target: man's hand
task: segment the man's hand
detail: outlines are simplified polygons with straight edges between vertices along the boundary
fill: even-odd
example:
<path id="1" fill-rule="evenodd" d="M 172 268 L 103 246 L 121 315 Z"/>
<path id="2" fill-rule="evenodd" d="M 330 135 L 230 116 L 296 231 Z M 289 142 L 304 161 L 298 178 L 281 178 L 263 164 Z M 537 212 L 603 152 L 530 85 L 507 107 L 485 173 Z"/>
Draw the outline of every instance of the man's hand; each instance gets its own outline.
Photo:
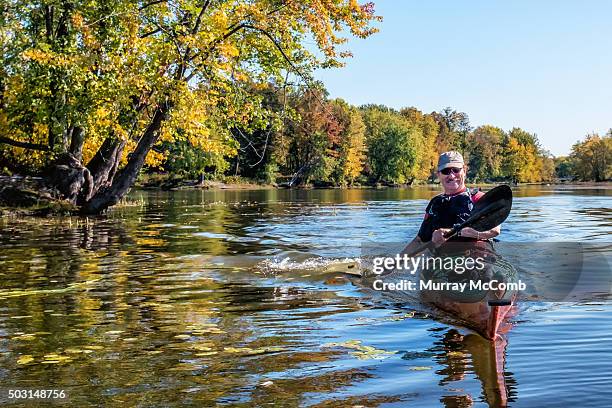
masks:
<path id="1" fill-rule="evenodd" d="M 466 227 L 462 229 L 461 228 L 460 234 L 461 232 L 461 237 L 472 238 L 480 238 L 480 235 L 485 235 L 480 232 L 470 227 Z"/>
<path id="2" fill-rule="evenodd" d="M 501 226 L 497 226 L 492 229 L 485 231 L 480 232 L 472 228 L 468 227 L 463 228 L 460 232 L 461 232 L 461 237 L 474 238 L 482 240 L 485 240 L 493 238 L 499 235 L 501 231 Z"/>
<path id="3" fill-rule="evenodd" d="M 438 247 L 443 244 L 447 240 L 443 235 L 451 230 L 452 229 L 445 228 L 441 228 L 436 230 L 435 230 L 432 235 L 432 242 L 436 245 L 434 246 Z"/>

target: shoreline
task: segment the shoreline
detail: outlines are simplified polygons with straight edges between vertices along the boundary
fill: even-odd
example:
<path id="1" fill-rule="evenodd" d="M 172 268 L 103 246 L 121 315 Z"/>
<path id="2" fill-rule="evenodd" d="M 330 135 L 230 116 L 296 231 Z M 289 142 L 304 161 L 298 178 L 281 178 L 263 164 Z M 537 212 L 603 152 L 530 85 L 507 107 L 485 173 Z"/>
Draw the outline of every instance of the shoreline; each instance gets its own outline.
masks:
<path id="1" fill-rule="evenodd" d="M 21 176 L 0 176 L 0 216 L 12 215 L 17 216 L 39 216 L 75 214 L 78 209 L 70 203 L 53 197 L 53 193 L 40 188 L 42 179 L 37 177 Z M 325 186 L 305 185 L 290 187 L 283 185 L 259 183 L 255 181 L 245 179 L 235 182 L 212 181 L 208 180 L 201 182 L 193 180 L 175 179 L 159 179 L 154 180 L 146 179 L 135 184 L 131 190 L 154 191 L 172 191 L 195 190 L 226 191 L 288 190 L 342 190 L 361 189 L 365 190 L 404 189 L 424 188 L 435 189 L 439 188 L 439 184 L 430 183 L 393 185 L 385 184 L 345 186 Z M 557 181 L 553 182 L 511 184 L 512 188 L 523 189 L 548 187 L 558 190 L 587 190 L 591 189 L 604 190 L 612 189 L 612 181 L 596 182 L 569 182 Z M 470 188 L 478 187 L 483 188 L 491 187 L 507 183 L 467 183 Z"/>
<path id="2" fill-rule="evenodd" d="M 326 186 L 304 185 L 290 187 L 279 185 L 253 182 L 227 183 L 219 181 L 206 181 L 202 184 L 196 183 L 187 183 L 173 187 L 168 188 L 161 185 L 135 185 L 133 189 L 144 190 L 164 190 L 168 191 L 189 190 L 267 190 L 275 189 L 280 190 L 338 190 L 361 189 L 374 189 L 378 190 L 387 189 L 407 189 L 428 187 L 431 188 L 438 188 L 440 184 L 434 183 L 389 185 L 364 185 L 342 186 Z M 561 189 L 608 189 L 612 188 L 612 181 L 606 181 L 602 182 L 556 182 L 524 183 L 512 184 L 503 182 L 495 183 L 465 183 L 470 187 L 492 187 L 503 184 L 507 184 L 514 188 L 543 187 L 549 186 Z"/>

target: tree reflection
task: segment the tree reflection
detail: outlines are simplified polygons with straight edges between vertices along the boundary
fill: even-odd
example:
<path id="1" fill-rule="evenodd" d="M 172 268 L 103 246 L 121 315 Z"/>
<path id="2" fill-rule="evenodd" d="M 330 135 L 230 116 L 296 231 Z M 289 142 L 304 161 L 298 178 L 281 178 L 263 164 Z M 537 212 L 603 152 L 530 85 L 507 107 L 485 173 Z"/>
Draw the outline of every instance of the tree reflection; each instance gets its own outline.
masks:
<path id="1" fill-rule="evenodd" d="M 294 371 L 301 374 L 304 367 L 331 362 L 341 351 L 321 348 L 312 339 L 312 321 L 320 317 L 360 308 L 358 303 L 329 291 L 315 291 L 265 283 L 251 271 L 223 266 L 218 268 L 211 261 L 213 255 L 229 255 L 231 246 L 217 242 L 210 246 L 205 240 L 191 237 L 190 246 L 180 245 L 182 229 L 161 226 L 178 217 L 170 212 L 167 219 L 159 219 L 157 228 L 142 220 L 158 210 L 152 209 L 151 213 L 142 217 L 28 221 L 22 225 L 10 224 L 1 230 L 0 240 L 3 250 L 0 297 L 3 306 L 0 312 L 0 387 L 58 388 L 67 390 L 73 405 L 123 406 L 138 401 L 145 405 L 156 402 L 213 405 L 222 402 L 251 400 L 255 404 L 276 401 L 298 404 L 307 393 L 337 390 L 368 377 L 368 372 L 357 368 L 312 372 L 276 379 L 271 387 L 260 387 L 264 377 Z M 209 213 L 219 232 L 226 231 L 245 209 L 222 206 Z"/>

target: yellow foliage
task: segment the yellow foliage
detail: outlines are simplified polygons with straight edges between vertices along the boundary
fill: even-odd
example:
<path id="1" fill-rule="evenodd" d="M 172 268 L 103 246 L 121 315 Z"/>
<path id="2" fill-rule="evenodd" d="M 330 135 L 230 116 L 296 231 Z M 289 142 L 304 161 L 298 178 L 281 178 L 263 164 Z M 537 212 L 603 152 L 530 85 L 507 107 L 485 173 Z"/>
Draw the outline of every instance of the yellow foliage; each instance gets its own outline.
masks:
<path id="1" fill-rule="evenodd" d="M 148 166 L 155 168 L 162 168 L 162 165 L 166 157 L 164 153 L 158 152 L 152 149 L 148 153 L 146 157 L 145 164 Z"/>
<path id="2" fill-rule="evenodd" d="M 84 143 L 82 152 L 83 154 L 83 163 L 87 163 L 91 160 L 102 144 L 102 139 L 98 138 L 86 138 Z"/>
<path id="3" fill-rule="evenodd" d="M 137 145 L 136 141 L 132 140 L 133 139 L 128 139 L 124 148 L 121 160 L 121 164 L 122 166 L 126 164 L 128 160 L 128 155 L 133 152 Z"/>
<path id="4" fill-rule="evenodd" d="M 262 106 L 236 96 L 235 88 L 246 87 L 244 83 L 276 81 L 289 67 L 277 48 L 274 41 L 281 43 L 288 55 L 302 56 L 297 62 L 305 71 L 318 65 L 334 66 L 340 57 L 350 55 L 345 51 L 337 52 L 335 47 L 346 40 L 339 35 L 348 32 L 363 38 L 373 32 L 369 25 L 375 18 L 371 5 L 360 6 L 356 0 L 288 2 L 279 8 L 277 2 L 259 1 L 211 2 L 205 13 L 199 13 L 203 2 L 194 0 L 182 0 L 174 3 L 160 2 L 144 6 L 139 2 L 115 2 L 102 8 L 97 2 L 76 3 L 54 19 L 53 24 L 58 26 L 65 22 L 65 34 L 47 37 L 44 30 L 24 29 L 39 25 L 40 12 L 32 13 L 30 8 L 14 7 L 5 13 L 0 40 L 10 39 L 19 58 L 12 58 L 11 52 L 5 53 L 0 68 L 4 90 L 0 112 L 0 131 L 15 140 L 47 145 L 57 153 L 67 150 L 62 137 L 76 126 L 84 128 L 83 162 L 87 163 L 108 137 L 126 140 L 121 165 L 125 163 L 149 124 L 153 113 L 161 101 L 170 100 L 173 109 L 160 130 L 159 143 L 187 140 L 193 145 L 216 155 L 232 156 L 238 153 L 229 129 L 239 126 L 249 127 L 253 121 L 262 121 Z M 17 163 L 43 167 L 53 154 L 0 145 L 1 152 Z M 306 38 L 314 38 L 325 56 L 325 61 L 320 61 L 301 44 Z M 349 153 L 350 171 L 353 175 L 362 164 L 362 154 L 358 149 Z M 150 152 L 146 158 L 146 165 L 158 167 L 164 159 L 162 152 Z M 241 28 L 220 41 L 234 27 Z"/>

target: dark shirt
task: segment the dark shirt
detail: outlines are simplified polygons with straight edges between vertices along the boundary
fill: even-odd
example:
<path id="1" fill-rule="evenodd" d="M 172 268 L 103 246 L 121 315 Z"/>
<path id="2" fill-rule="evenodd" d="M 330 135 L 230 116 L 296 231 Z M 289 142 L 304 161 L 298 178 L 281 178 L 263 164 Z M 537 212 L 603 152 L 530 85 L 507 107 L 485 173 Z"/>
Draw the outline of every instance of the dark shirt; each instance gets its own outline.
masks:
<path id="1" fill-rule="evenodd" d="M 440 194 L 431 200 L 426 208 L 424 219 L 419 230 L 418 235 L 422 242 L 429 242 L 432 238 L 433 231 L 440 228 L 450 228 L 467 220 L 470 215 L 475 203 L 483 194 L 479 192 L 467 190 L 466 191 L 453 195 Z"/>

